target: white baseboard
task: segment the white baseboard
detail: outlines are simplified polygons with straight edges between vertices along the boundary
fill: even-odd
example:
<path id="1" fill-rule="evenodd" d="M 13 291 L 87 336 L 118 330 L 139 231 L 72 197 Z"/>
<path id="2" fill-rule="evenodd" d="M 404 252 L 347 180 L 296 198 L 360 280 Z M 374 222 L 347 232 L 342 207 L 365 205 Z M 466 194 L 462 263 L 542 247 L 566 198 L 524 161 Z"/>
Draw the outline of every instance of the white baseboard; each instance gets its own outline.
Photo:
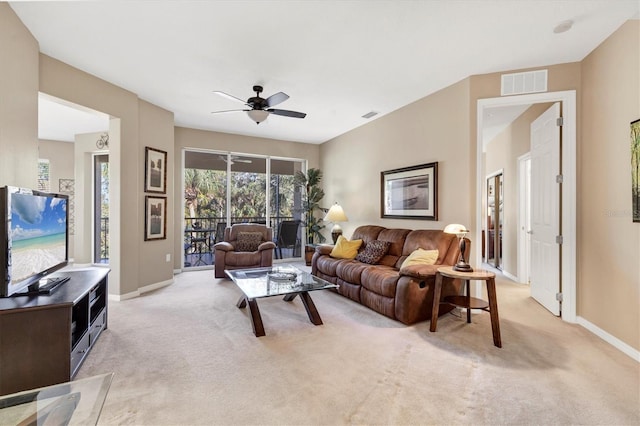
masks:
<path id="1" fill-rule="evenodd" d="M 517 277 L 506 271 L 502 271 L 502 273 L 504 276 L 517 283 L 521 283 L 520 282 Z"/>
<path id="2" fill-rule="evenodd" d="M 578 316 L 576 319 L 576 323 L 582 326 L 602 339 L 627 355 L 636 361 L 640 363 L 640 352 L 627 344 L 598 327 L 582 317 Z"/>
<path id="3" fill-rule="evenodd" d="M 140 288 L 136 291 L 120 295 L 115 295 L 109 294 L 109 300 L 121 301 L 131 299 L 139 296 L 145 293 L 167 286 L 173 284 L 175 280 L 172 279 L 148 285 Z"/>

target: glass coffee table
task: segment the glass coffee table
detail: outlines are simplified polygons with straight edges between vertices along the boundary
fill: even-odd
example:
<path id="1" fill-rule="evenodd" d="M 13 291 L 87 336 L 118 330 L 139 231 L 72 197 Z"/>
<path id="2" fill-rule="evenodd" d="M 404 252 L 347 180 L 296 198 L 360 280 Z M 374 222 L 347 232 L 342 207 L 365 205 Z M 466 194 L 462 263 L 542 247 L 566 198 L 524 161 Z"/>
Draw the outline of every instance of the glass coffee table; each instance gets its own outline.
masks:
<path id="1" fill-rule="evenodd" d="M 306 310 L 310 321 L 315 325 L 323 324 L 316 307 L 308 292 L 340 287 L 301 270 L 294 266 L 286 264 L 280 264 L 272 267 L 230 270 L 225 270 L 226 275 L 238 286 L 243 293 L 236 305 L 240 309 L 245 308 L 248 303 L 254 335 L 258 337 L 265 335 L 264 327 L 257 303 L 257 299 L 275 296 L 284 296 L 283 301 L 291 302 L 299 295 Z"/>

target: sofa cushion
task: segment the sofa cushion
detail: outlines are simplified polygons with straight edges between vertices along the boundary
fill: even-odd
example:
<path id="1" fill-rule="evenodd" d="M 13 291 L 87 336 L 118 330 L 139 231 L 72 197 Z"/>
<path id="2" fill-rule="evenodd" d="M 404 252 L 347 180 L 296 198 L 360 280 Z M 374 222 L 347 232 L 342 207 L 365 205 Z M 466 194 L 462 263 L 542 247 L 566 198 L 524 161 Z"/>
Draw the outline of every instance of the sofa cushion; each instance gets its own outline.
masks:
<path id="1" fill-rule="evenodd" d="M 414 265 L 435 265 L 438 258 L 439 252 L 438 250 L 426 250 L 418 248 L 411 253 L 404 261 L 401 266 L 401 269 Z"/>
<path id="2" fill-rule="evenodd" d="M 335 273 L 341 280 L 358 285 L 358 287 L 361 283 L 361 277 L 364 270 L 372 266 L 371 265 L 354 260 L 341 260 L 337 265 Z"/>
<path id="3" fill-rule="evenodd" d="M 362 287 L 367 289 L 372 292 L 383 296 L 391 298 L 395 297 L 397 280 L 400 278 L 399 271 L 391 267 L 377 265 L 367 267 L 363 272 L 361 278 Z"/>
<path id="4" fill-rule="evenodd" d="M 378 263 L 382 259 L 389 249 L 390 243 L 386 241 L 375 240 L 366 244 L 365 248 L 362 252 L 358 253 L 355 259 L 361 262 L 374 265 Z"/>
<path id="5" fill-rule="evenodd" d="M 358 253 L 358 250 L 362 244 L 362 240 L 356 240 L 350 241 L 344 237 L 345 236 L 340 235 L 337 240 L 336 244 L 332 250 L 330 256 L 334 258 L 345 259 L 354 259 Z"/>
<path id="6" fill-rule="evenodd" d="M 406 236 L 412 231 L 408 229 L 385 229 L 379 233 L 378 240 L 390 242 L 388 253 L 377 263 L 384 265 L 394 267 L 398 269 L 398 261 L 402 255 Z"/>
<path id="7" fill-rule="evenodd" d="M 259 246 L 262 241 L 262 233 L 258 232 L 239 232 L 237 242 L 236 240 L 235 247 L 236 251 L 243 252 L 252 252 L 257 251 Z"/>

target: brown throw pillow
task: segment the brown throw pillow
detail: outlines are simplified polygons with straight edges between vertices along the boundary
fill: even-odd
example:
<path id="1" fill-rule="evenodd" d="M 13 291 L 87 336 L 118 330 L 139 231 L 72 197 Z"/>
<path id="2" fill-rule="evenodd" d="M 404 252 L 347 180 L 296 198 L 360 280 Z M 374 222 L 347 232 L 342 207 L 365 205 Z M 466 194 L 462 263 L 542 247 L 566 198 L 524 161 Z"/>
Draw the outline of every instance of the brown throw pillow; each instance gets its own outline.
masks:
<path id="1" fill-rule="evenodd" d="M 253 252 L 258 250 L 258 248 L 262 241 L 262 233 L 258 232 L 239 232 L 235 246 L 236 251 L 243 252 Z"/>
<path id="2" fill-rule="evenodd" d="M 377 264 L 387 253 L 391 244 L 387 241 L 375 240 L 370 242 L 366 245 L 364 250 L 355 257 L 355 259 L 361 262 L 371 264 Z"/>

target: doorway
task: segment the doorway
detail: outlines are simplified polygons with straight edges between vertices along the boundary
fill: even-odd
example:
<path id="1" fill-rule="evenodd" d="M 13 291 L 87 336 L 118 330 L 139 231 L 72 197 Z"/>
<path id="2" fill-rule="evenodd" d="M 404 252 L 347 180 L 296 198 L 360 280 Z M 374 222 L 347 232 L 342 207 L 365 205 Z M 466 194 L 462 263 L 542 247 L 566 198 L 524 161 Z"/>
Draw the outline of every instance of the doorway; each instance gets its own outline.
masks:
<path id="1" fill-rule="evenodd" d="M 575 323 L 576 319 L 576 178 L 576 108 L 576 90 L 530 94 L 498 98 L 478 99 L 477 104 L 476 173 L 476 221 L 475 238 L 477 242 L 482 240 L 482 229 L 485 179 L 486 173 L 483 157 L 483 124 L 485 109 L 496 107 L 539 103 L 558 102 L 562 103 L 564 121 L 561 132 L 563 141 L 561 155 L 563 179 L 561 222 L 562 236 L 562 253 L 560 269 L 557 273 L 562 281 L 562 289 L 563 306 L 561 316 L 564 321 Z M 474 255 L 476 264 L 482 264 L 482 256 L 481 251 L 477 250 Z"/>

